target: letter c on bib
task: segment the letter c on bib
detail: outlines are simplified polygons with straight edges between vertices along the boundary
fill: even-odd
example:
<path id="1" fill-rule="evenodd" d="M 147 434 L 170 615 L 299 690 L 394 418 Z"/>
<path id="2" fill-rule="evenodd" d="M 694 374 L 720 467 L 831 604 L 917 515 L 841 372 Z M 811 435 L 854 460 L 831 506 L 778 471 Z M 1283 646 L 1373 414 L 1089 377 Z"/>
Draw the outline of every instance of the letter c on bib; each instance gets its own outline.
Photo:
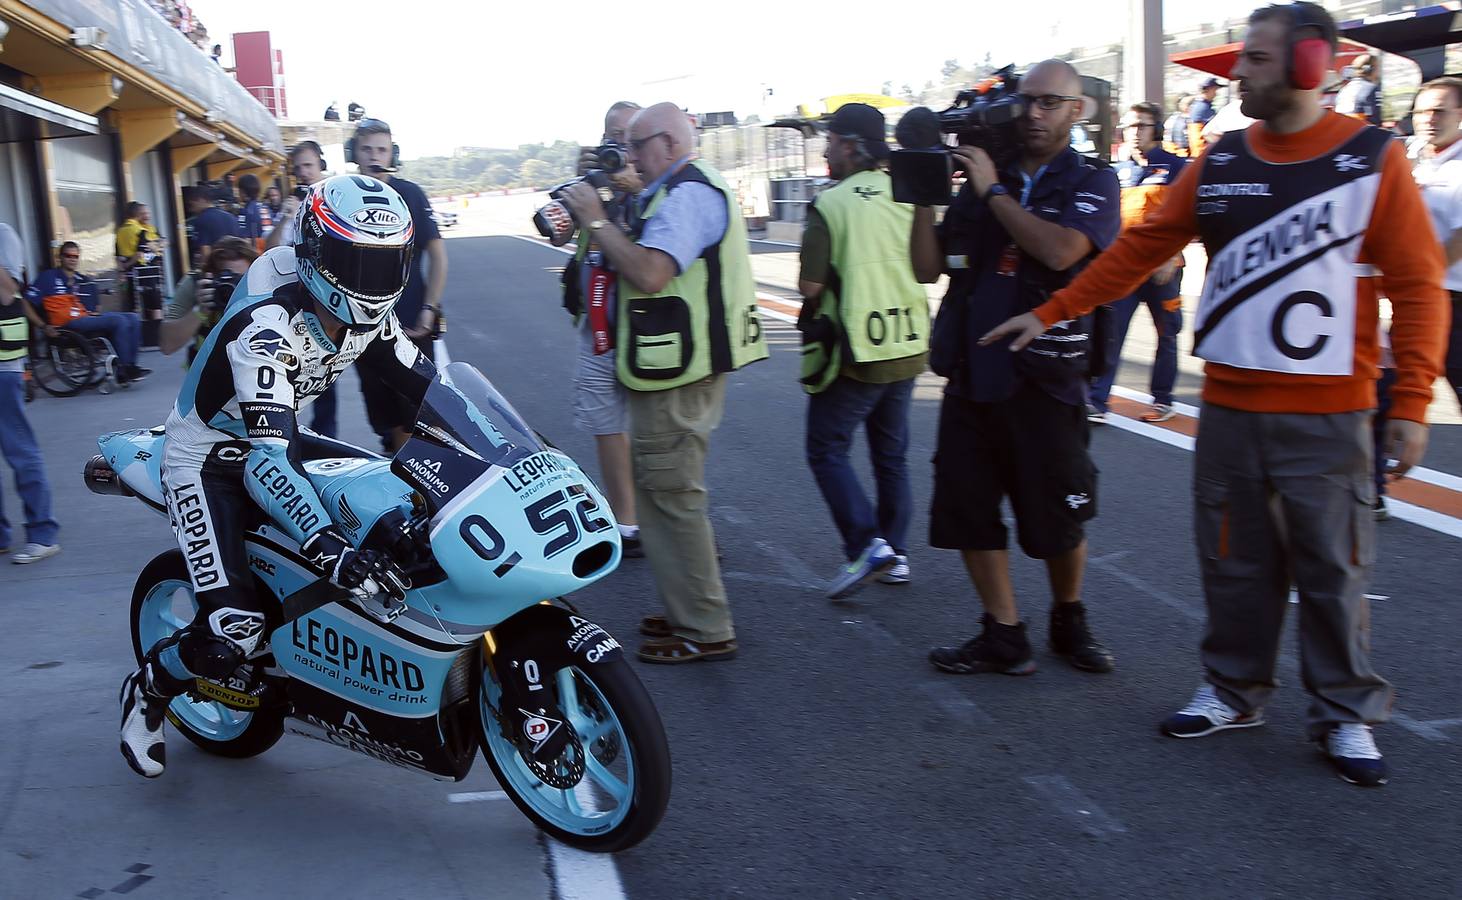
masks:
<path id="1" fill-rule="evenodd" d="M 1285 335 L 1285 324 L 1290 314 L 1298 307 L 1307 305 L 1315 307 L 1322 318 L 1334 318 L 1333 306 L 1327 298 L 1315 291 L 1301 291 L 1289 295 L 1276 307 L 1271 323 L 1271 337 L 1276 347 L 1287 357 L 1297 360 L 1309 360 L 1321 352 L 1330 339 L 1330 335 L 1318 334 L 1310 345 L 1302 347 L 1291 344 Z"/>

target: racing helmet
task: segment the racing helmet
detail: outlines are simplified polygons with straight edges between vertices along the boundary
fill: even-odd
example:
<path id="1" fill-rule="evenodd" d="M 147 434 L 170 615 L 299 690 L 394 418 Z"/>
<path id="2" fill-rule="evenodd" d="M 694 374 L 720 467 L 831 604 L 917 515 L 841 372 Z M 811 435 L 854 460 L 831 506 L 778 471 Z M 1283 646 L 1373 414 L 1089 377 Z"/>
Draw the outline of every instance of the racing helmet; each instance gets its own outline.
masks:
<path id="1" fill-rule="evenodd" d="M 295 250 L 299 281 L 328 312 L 354 330 L 369 330 L 380 324 L 392 310 L 406 283 L 414 249 L 414 231 L 410 211 L 399 194 L 384 182 L 366 175 L 336 175 L 313 185 L 301 205 L 296 224 Z"/>

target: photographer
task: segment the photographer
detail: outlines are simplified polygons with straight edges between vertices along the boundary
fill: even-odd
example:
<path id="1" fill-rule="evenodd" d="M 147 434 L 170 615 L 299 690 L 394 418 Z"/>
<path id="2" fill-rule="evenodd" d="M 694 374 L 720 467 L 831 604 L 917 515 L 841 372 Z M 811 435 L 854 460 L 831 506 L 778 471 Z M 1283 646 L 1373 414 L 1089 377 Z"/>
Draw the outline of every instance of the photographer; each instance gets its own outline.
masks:
<path id="1" fill-rule="evenodd" d="M 212 326 L 220 317 L 235 287 L 244 277 L 257 256 L 251 241 L 245 238 L 229 236 L 218 239 L 202 273 L 187 275 L 175 285 L 172 299 L 167 304 L 160 334 L 160 350 L 169 355 L 191 342 L 189 362 Z"/>
<path id="2" fill-rule="evenodd" d="M 577 234 L 574 263 L 565 269 L 565 306 L 574 317 L 581 333 L 574 388 L 575 424 L 594 436 L 602 481 L 619 528 L 626 557 L 643 557 L 636 514 L 627 423 L 626 389 L 617 381 L 613 335 L 616 300 L 615 279 L 594 234 L 582 228 Z M 610 207 L 613 226 L 627 230 L 630 198 L 644 186 L 633 169 L 626 166 L 607 175 L 616 197 Z M 622 100 L 611 106 L 605 115 L 602 147 L 626 149 L 630 122 L 641 106 Z M 580 176 L 605 165 L 596 151 L 584 149 L 579 163 Z"/>
<path id="3" fill-rule="evenodd" d="M 962 144 L 953 155 L 968 180 L 936 229 L 932 207 L 916 207 L 911 244 L 913 267 L 918 280 L 931 284 L 946 270 L 952 279 L 932 337 L 931 365 L 949 378 L 941 408 L 930 529 L 931 545 L 960 551 L 985 610 L 980 634 L 962 646 L 934 649 L 929 659 L 946 672 L 1028 674 L 1036 669 L 1010 579 L 1006 529 L 1001 518 L 1001 498 L 1010 497 L 1023 552 L 1046 563 L 1053 592 L 1049 638 L 1052 649 L 1079 669 L 1101 673 L 1112 669 L 1112 656 L 1089 634 L 1080 597 L 1087 550 L 1082 524 L 1096 513 L 1096 472 L 1087 450 L 1089 435 L 1085 412 L 1089 338 L 1086 318 L 1067 321 L 1018 357 L 1002 347 L 979 347 L 976 340 L 1010 316 L 1035 308 L 1116 237 L 1121 222 L 1115 174 L 1086 162 L 1069 145 L 1071 129 L 1082 117 L 1081 81 L 1077 71 L 1064 61 L 1047 59 L 1018 81 L 1026 112 L 1013 125 L 1019 153 L 998 168 L 984 149 Z"/>
<path id="4" fill-rule="evenodd" d="M 629 236 L 610 224 L 596 188 L 581 181 L 562 194 L 575 219 L 599 241 L 620 282 L 615 335 L 618 379 L 629 389 L 631 451 L 642 542 L 665 606 L 665 614 L 645 617 L 640 629 L 652 638 L 639 648 L 639 659 L 658 664 L 729 658 L 738 650 L 708 517 L 704 470 L 710 434 L 720 421 L 724 407 L 726 373 L 768 356 L 756 304 L 745 228 L 736 194 L 713 168 L 695 157 L 695 134 L 685 114 L 672 103 L 661 103 L 639 112 L 631 121 L 630 160 L 648 185 L 638 196 Z"/>
<path id="5" fill-rule="evenodd" d="M 827 588 L 828 599 L 845 599 L 874 577 L 892 585 L 909 583 L 906 537 L 913 504 L 906 460 L 909 438 L 909 414 L 914 381 L 927 365 L 929 313 L 925 289 L 914 278 L 908 254 L 912 207 L 894 202 L 889 176 L 879 166 L 889 156 L 884 115 L 869 105 L 854 103 L 838 107 L 828 124 L 826 157 L 830 175 L 839 182 L 819 195 L 809 212 L 800 255 L 799 290 L 805 298 L 798 322 L 804 345 L 803 387 L 810 395 L 806 423 L 806 457 L 842 538 L 846 564 Z M 865 428 L 877 487 L 877 508 L 868 499 L 848 458 L 858 428 Z"/>

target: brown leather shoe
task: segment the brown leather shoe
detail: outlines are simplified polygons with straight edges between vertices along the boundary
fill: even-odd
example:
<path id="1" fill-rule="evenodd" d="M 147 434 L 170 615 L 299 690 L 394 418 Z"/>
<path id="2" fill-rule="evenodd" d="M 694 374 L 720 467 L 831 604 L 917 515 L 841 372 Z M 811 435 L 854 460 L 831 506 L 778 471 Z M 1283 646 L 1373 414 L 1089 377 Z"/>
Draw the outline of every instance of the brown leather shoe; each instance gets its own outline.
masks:
<path id="1" fill-rule="evenodd" d="M 653 614 L 644 617 L 641 621 L 639 628 L 640 633 L 648 637 L 657 638 L 670 637 L 673 633 L 666 616 L 658 614 Z"/>
<path id="2" fill-rule="evenodd" d="M 738 646 L 734 639 L 717 642 L 699 642 L 672 635 L 667 637 L 653 639 L 642 644 L 638 652 L 638 657 L 644 662 L 662 664 L 675 664 L 699 661 L 710 661 L 731 659 L 737 654 Z"/>

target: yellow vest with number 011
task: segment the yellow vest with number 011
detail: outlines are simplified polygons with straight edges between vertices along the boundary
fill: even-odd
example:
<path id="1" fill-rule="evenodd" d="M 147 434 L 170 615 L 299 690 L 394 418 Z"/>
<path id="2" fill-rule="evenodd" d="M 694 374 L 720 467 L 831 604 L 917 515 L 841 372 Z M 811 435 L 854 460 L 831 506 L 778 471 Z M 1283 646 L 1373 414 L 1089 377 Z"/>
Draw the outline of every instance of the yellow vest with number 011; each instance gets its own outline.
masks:
<path id="1" fill-rule="evenodd" d="M 619 305 L 616 316 L 616 361 L 619 380 L 629 389 L 641 391 L 668 390 L 735 369 L 769 356 L 757 307 L 744 222 L 733 191 L 713 168 L 699 160 L 688 163 L 654 193 L 631 232 L 637 240 L 673 188 L 691 181 L 715 188 L 726 202 L 728 227 L 719 242 L 707 248 L 693 263 L 655 294 L 644 293 L 622 276 L 619 281 Z"/>
<path id="2" fill-rule="evenodd" d="M 913 273 L 909 248 L 914 208 L 893 201 L 889 175 L 881 170 L 864 170 L 849 176 L 820 194 L 813 205 L 826 223 L 830 239 L 829 274 L 819 309 L 836 310 L 852 361 L 859 363 L 880 362 L 906 358 L 928 351 L 930 320 L 927 295 Z"/>

